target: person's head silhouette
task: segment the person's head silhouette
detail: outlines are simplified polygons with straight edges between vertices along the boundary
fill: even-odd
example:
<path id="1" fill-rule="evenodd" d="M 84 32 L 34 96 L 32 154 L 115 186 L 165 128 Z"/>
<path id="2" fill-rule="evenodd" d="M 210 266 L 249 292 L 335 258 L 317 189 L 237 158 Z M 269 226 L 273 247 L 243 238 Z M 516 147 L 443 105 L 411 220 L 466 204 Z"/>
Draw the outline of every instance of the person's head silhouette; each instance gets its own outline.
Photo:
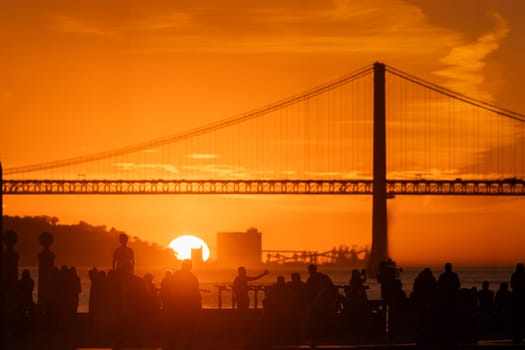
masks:
<path id="1" fill-rule="evenodd" d="M 14 231 L 10 230 L 3 233 L 3 242 L 9 250 L 13 249 L 14 245 L 17 243 L 18 237 L 17 233 Z"/>
<path id="2" fill-rule="evenodd" d="M 283 286 L 285 285 L 285 277 L 281 275 L 278 275 L 276 281 L 276 285 Z"/>
<path id="3" fill-rule="evenodd" d="M 518 263 L 516 266 L 516 272 L 520 272 L 521 273 L 525 271 L 525 267 L 523 263 Z"/>
<path id="4" fill-rule="evenodd" d="M 119 235 L 119 241 L 122 246 L 127 246 L 128 241 L 129 239 L 127 235 L 123 233 Z"/>
<path id="5" fill-rule="evenodd" d="M 291 274 L 291 279 L 294 283 L 298 283 L 301 282 L 301 277 L 299 273 L 297 272 L 295 272 Z"/>
<path id="6" fill-rule="evenodd" d="M 192 267 L 192 261 L 190 259 L 186 259 L 182 261 L 181 270 L 185 272 L 187 272 L 191 271 Z"/>

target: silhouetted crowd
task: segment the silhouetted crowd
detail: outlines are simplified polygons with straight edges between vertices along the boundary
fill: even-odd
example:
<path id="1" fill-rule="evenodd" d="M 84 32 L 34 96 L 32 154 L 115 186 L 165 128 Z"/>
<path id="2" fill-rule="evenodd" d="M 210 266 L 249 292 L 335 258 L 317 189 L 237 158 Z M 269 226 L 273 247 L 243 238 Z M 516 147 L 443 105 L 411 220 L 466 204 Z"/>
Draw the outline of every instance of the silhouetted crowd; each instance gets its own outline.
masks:
<path id="1" fill-rule="evenodd" d="M 16 232 L 7 230 L 4 234 L 3 265 L 3 296 L 5 304 L 5 315 L 11 328 L 19 330 L 23 328 L 31 328 L 35 317 L 45 318 L 48 324 L 58 325 L 63 324 L 73 319 L 76 315 L 79 303 L 79 297 L 81 290 L 81 282 L 75 267 L 71 267 L 64 265 L 60 267 L 55 266 L 55 255 L 49 249 L 53 242 L 53 237 L 50 233 L 44 232 L 38 238 L 43 250 L 38 254 L 38 287 L 37 304 L 33 299 L 33 293 L 35 284 L 28 269 L 24 269 L 19 279 L 18 268 L 19 254 L 13 249 L 18 239 Z"/>
<path id="2" fill-rule="evenodd" d="M 459 341 L 470 342 L 488 336 L 504 338 L 511 336 L 514 342 L 522 342 L 525 323 L 525 267 L 520 262 L 510 277 L 510 284 L 502 282 L 495 294 L 488 281 L 483 281 L 480 288 L 462 288 L 460 279 L 450 263 L 444 264 L 444 271 L 436 278 L 430 267 L 423 269 L 415 279 L 410 297 L 405 292 L 399 276 L 401 270 L 389 259 L 381 264 L 376 278 L 381 287 L 381 301 L 368 300 L 366 270 L 352 269 L 348 285 L 336 286 L 328 275 L 318 270 L 316 265 L 308 265 L 308 278 L 304 282 L 298 272 L 292 273 L 288 282 L 281 274 L 272 285 L 265 288 L 264 311 L 251 330 L 247 328 L 250 311 L 249 283 L 260 279 L 269 274 L 267 270 L 258 275 L 250 276 L 242 265 L 232 283 L 232 306 L 238 318 L 239 333 L 249 338 L 249 345 L 260 346 L 309 342 L 315 344 L 323 337 L 345 337 L 362 341 L 384 335 L 412 340 L 415 334 L 418 344 L 445 347 Z M 197 277 L 193 274 L 191 260 L 183 260 L 180 270 L 166 273 L 157 289 L 150 273 L 141 277 L 134 275 L 135 261 L 133 250 L 127 246 L 128 237 L 123 233 L 119 238 L 120 246 L 114 251 L 112 268 L 106 272 L 95 268 L 90 270 L 89 315 L 94 322 L 104 322 L 118 334 L 118 341 L 123 343 L 130 332 L 146 331 L 141 325 L 148 324 L 150 329 L 158 329 L 168 341 L 168 348 L 178 340 L 190 347 L 201 308 L 201 291 Z M 6 317 L 15 325 L 24 326 L 31 317 L 38 316 L 57 323 L 74 319 L 78 307 L 81 284 L 75 267 L 55 267 L 55 255 L 50 249 L 54 238 L 49 232 L 42 233 L 39 238 L 42 249 L 38 256 L 38 289 L 37 304 L 33 300 L 34 282 L 26 268 L 18 278 L 18 254 L 14 249 L 17 239 L 15 231 L 4 232 L 3 253 L 3 292 Z"/>
<path id="3" fill-rule="evenodd" d="M 403 290 L 395 262 L 389 260 L 382 263 L 377 279 L 381 284 L 381 302 L 375 304 L 367 299 L 366 271 L 353 269 L 348 285 L 336 287 L 328 275 L 318 272 L 315 265 L 309 265 L 309 277 L 306 282 L 302 282 L 298 273 L 292 274 L 290 281 L 286 282 L 284 276 L 278 276 L 276 282 L 269 288 L 265 302 L 265 316 L 262 326 L 264 336 L 259 340 L 278 343 L 295 343 L 309 341 L 315 344 L 319 337 L 346 336 L 356 340 L 360 340 L 385 334 L 393 338 L 411 339 L 415 333 L 419 345 L 434 345 L 441 349 L 459 342 L 474 342 L 481 336 L 505 338 L 511 335 L 513 342 L 522 342 L 525 323 L 525 278 L 524 265 L 520 262 L 511 276 L 510 286 L 503 281 L 495 294 L 491 289 L 488 281 L 483 281 L 480 290 L 475 287 L 461 288 L 460 278 L 449 263 L 445 264 L 444 271 L 436 278 L 430 268 L 423 269 L 414 281 L 412 293 L 408 297 Z"/>

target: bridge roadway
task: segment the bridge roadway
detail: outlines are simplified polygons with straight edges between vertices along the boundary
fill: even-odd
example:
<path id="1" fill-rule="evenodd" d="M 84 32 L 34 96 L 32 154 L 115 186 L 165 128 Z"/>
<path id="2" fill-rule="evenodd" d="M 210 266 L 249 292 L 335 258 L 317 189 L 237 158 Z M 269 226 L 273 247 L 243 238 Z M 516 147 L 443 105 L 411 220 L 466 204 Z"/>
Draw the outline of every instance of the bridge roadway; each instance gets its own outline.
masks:
<path id="1" fill-rule="evenodd" d="M 360 194 L 373 195 L 373 180 L 367 180 L 3 180 L 2 185 L 3 194 L 44 194 L 48 195 L 53 194 L 291 194 L 306 195 L 329 194 Z M 488 195 L 521 196 L 525 195 L 525 180 L 513 178 L 498 180 L 465 180 L 461 179 L 449 180 L 387 180 L 387 193 L 392 196 L 399 195 Z"/>

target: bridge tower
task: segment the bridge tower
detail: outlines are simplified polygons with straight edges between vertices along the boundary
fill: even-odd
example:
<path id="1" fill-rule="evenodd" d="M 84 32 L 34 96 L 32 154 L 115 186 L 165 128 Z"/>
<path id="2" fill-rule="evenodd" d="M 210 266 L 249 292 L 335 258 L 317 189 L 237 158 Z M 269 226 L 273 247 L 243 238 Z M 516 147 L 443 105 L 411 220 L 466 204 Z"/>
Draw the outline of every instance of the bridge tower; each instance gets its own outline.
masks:
<path id="1" fill-rule="evenodd" d="M 386 181 L 386 110 L 385 87 L 385 65 L 376 61 L 374 65 L 374 109 L 373 132 L 373 188 L 372 241 L 371 250 L 367 267 L 368 273 L 374 276 L 379 272 L 380 263 L 388 258 L 387 220 L 387 204 Z"/>

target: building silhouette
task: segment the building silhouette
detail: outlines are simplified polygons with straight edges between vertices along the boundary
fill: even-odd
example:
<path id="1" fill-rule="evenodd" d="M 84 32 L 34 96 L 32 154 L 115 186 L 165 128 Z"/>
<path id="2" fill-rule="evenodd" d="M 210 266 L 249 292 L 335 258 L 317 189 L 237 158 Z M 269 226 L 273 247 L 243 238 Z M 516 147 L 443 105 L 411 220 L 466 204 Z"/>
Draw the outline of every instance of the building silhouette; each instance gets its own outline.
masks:
<path id="1" fill-rule="evenodd" d="M 262 233 L 255 228 L 250 228 L 245 232 L 217 232 L 217 262 L 224 266 L 238 266 L 240 265 L 247 266 L 261 265 L 262 243 Z"/>

